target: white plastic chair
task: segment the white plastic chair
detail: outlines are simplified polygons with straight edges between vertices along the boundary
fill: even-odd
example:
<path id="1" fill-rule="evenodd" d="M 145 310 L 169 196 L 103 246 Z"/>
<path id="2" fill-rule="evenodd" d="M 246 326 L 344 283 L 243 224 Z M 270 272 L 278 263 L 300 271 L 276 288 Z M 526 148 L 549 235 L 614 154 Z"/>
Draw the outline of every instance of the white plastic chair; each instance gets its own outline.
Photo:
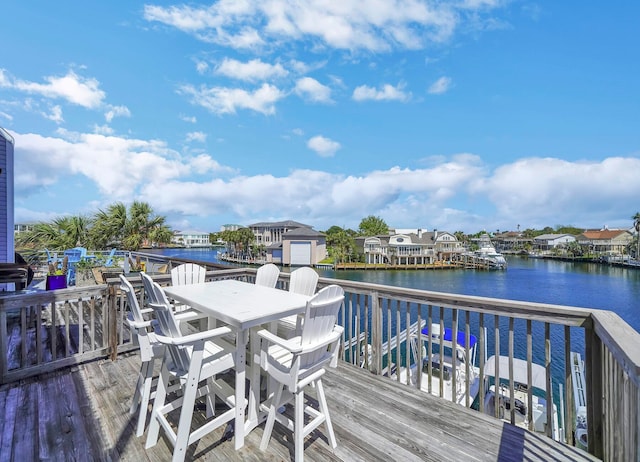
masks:
<path id="1" fill-rule="evenodd" d="M 311 296 L 315 294 L 319 275 L 312 267 L 301 267 L 290 273 L 289 292 Z M 278 320 L 278 336 L 285 338 L 290 338 L 296 335 L 300 335 L 301 327 L 302 315 L 293 315 Z"/>
<path id="2" fill-rule="evenodd" d="M 189 263 L 185 263 L 171 269 L 171 275 L 172 285 L 182 285 L 200 283 L 205 282 L 206 272 L 206 268 L 197 264 Z"/>
<path id="3" fill-rule="evenodd" d="M 334 449 L 337 444 L 331 423 L 321 378 L 325 372 L 324 365 L 337 366 L 337 352 L 343 333 L 343 327 L 336 325 L 337 314 L 344 301 L 344 290 L 336 285 L 330 285 L 319 292 L 307 304 L 301 335 L 288 340 L 279 337 L 265 329 L 257 333 L 262 340 L 261 357 L 261 365 L 265 372 L 278 383 L 275 393 L 271 397 L 268 416 L 260 447 L 262 451 L 267 448 L 275 420 L 294 431 L 295 451 L 295 462 L 303 461 L 304 438 L 324 422 L 330 444 Z M 317 410 L 310 405 L 305 405 L 304 390 L 309 384 L 315 387 L 319 405 Z M 293 421 L 278 412 L 278 408 L 293 401 L 295 408 Z M 311 416 L 312 420 L 306 426 L 304 419 L 305 413 Z"/>
<path id="4" fill-rule="evenodd" d="M 255 284 L 273 288 L 276 286 L 279 276 L 280 271 L 276 265 L 271 263 L 269 263 L 261 266 L 257 271 L 255 280 Z"/>
<path id="5" fill-rule="evenodd" d="M 185 263 L 171 269 L 171 275 L 172 285 L 185 285 L 205 282 L 206 274 L 206 268 L 197 264 L 189 263 Z M 174 304 L 174 311 L 181 311 L 190 310 L 189 306 L 181 304 L 178 305 Z"/>
<path id="6" fill-rule="evenodd" d="M 136 428 L 136 436 L 140 436 L 144 433 L 149 402 L 153 397 L 151 390 L 154 377 L 154 359 L 162 359 L 164 355 L 164 345 L 158 342 L 154 332 L 150 330 L 152 322 L 144 318 L 144 314 L 153 311 L 149 308 L 145 310 L 140 308 L 134 289 L 125 276 L 120 274 L 121 285 L 120 289 L 125 293 L 129 309 L 127 320 L 133 334 L 135 334 L 140 348 L 141 365 L 134 395 L 129 413 L 134 414 L 139 408 L 139 413 Z"/>
<path id="7" fill-rule="evenodd" d="M 211 330 L 182 336 L 170 305 L 161 287 L 156 282 L 152 283 L 153 297 L 162 303 L 151 303 L 159 325 L 156 335 L 157 340 L 166 346 L 166 350 L 156 392 L 146 444 L 146 448 L 153 447 L 157 442 L 161 427 L 173 448 L 173 461 L 184 461 L 187 447 L 210 432 L 235 419 L 236 412 L 235 391 L 221 379 L 216 379 L 216 376 L 235 367 L 235 346 L 223 339 L 233 332 L 229 327 L 220 327 Z M 215 396 L 221 398 L 230 409 L 216 416 L 192 431 L 194 409 L 196 398 L 206 396 L 208 410 L 215 410 Z M 169 413 L 180 408 L 179 420 L 175 431 L 168 418 Z M 168 396 L 169 385 L 173 381 L 178 381 L 182 394 Z M 173 401 L 166 401 L 169 396 Z"/>
<path id="8" fill-rule="evenodd" d="M 183 321 L 191 321 L 201 319 L 201 327 L 206 325 L 207 315 L 184 305 L 177 307 L 175 305 L 171 305 L 175 315 L 175 318 L 179 323 Z M 153 303 L 163 303 L 163 298 L 158 298 L 158 294 L 154 287 L 155 282 L 149 275 L 142 271 L 139 273 L 143 283 L 144 290 L 148 300 L 149 305 Z M 147 308 L 151 311 L 153 309 Z"/>

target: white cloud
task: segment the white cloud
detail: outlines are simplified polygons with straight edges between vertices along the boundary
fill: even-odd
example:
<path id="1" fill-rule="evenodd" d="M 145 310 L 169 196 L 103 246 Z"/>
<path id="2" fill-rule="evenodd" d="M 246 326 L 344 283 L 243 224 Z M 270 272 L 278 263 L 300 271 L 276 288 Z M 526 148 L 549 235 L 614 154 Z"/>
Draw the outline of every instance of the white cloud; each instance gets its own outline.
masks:
<path id="1" fill-rule="evenodd" d="M 340 143 L 337 142 L 325 137 L 319 135 L 313 137 L 308 140 L 307 145 L 308 148 L 314 151 L 319 155 L 323 157 L 332 157 L 341 147 Z"/>
<path id="2" fill-rule="evenodd" d="M 364 101 L 368 100 L 381 101 L 408 101 L 411 97 L 411 93 L 406 93 L 402 90 L 405 85 L 399 84 L 395 87 L 389 84 L 385 84 L 379 89 L 378 89 L 364 85 L 356 87 L 353 93 L 352 98 L 357 101 Z"/>
<path id="3" fill-rule="evenodd" d="M 428 92 L 430 94 L 442 94 L 448 91 L 450 87 L 452 82 L 450 78 L 443 76 L 437 80 L 429 87 Z"/>
<path id="4" fill-rule="evenodd" d="M 311 102 L 328 103 L 332 103 L 331 94 L 331 89 L 312 78 L 308 77 L 303 77 L 296 82 L 295 89 L 294 91 L 300 96 Z"/>
<path id="5" fill-rule="evenodd" d="M 186 141 L 189 142 L 196 141 L 201 142 L 205 142 L 207 138 L 206 134 L 202 132 L 191 132 L 186 134 Z"/>
<path id="6" fill-rule="evenodd" d="M 1 111 L 0 112 L 0 117 L 4 118 L 10 121 L 14 120 L 13 119 L 13 117 L 9 114 L 5 112 Z"/>
<path id="7" fill-rule="evenodd" d="M 267 115 L 275 114 L 275 104 L 286 95 L 276 87 L 265 83 L 259 88 L 252 92 L 237 88 L 215 87 L 210 88 L 204 87 L 196 88 L 191 85 L 187 85 L 180 87 L 179 92 L 191 96 L 191 103 L 201 106 L 216 114 L 235 114 L 238 109 L 249 109 Z"/>
<path id="8" fill-rule="evenodd" d="M 349 50 L 388 51 L 394 49 L 421 49 L 432 43 L 439 43 L 449 40 L 461 22 L 468 17 L 481 27 L 482 18 L 501 6 L 503 2 L 484 0 L 469 0 L 465 2 L 431 2 L 412 0 L 381 1 L 377 0 L 343 0 L 339 2 L 329 2 L 322 0 L 309 0 L 301 2 L 292 2 L 288 0 L 273 0 L 265 2 L 227 0 L 200 7 L 183 5 L 166 7 L 155 5 L 145 5 L 144 18 L 148 21 L 163 23 L 193 35 L 203 41 L 241 49 L 263 47 L 271 43 L 306 40 L 318 48 L 326 47 Z"/>
<path id="9" fill-rule="evenodd" d="M 125 106 L 110 106 L 105 114 L 105 118 L 108 123 L 112 121 L 114 117 L 130 117 L 131 115 L 129 109 Z"/>
<path id="10" fill-rule="evenodd" d="M 0 87 L 7 88 L 31 94 L 37 94 L 44 97 L 54 99 L 63 99 L 69 102 L 90 109 L 100 107 L 106 95 L 103 91 L 99 89 L 99 83 L 96 79 L 79 77 L 75 72 L 69 71 L 65 76 L 59 77 L 50 76 L 43 78 L 47 83 L 37 83 L 13 78 L 7 74 L 4 69 L 0 69 Z"/>
<path id="11" fill-rule="evenodd" d="M 44 113 L 42 114 L 45 118 L 53 121 L 57 123 L 58 124 L 59 124 L 65 121 L 62 115 L 62 110 L 60 106 L 59 105 L 55 105 L 50 108 L 50 112 L 48 113 Z"/>
<path id="12" fill-rule="evenodd" d="M 266 63 L 258 59 L 254 59 L 247 62 L 243 62 L 232 59 L 226 58 L 216 67 L 216 73 L 221 75 L 245 81 L 251 81 L 268 80 L 275 77 L 285 77 L 289 72 L 280 64 L 272 64 Z"/>
<path id="13" fill-rule="evenodd" d="M 114 131 L 110 126 L 106 125 L 98 126 L 100 125 L 94 124 L 93 128 L 93 132 L 97 134 L 106 135 L 111 135 L 115 132 Z"/>
<path id="14" fill-rule="evenodd" d="M 197 122 L 197 118 L 194 116 L 187 116 L 182 114 L 178 117 L 183 121 L 194 124 Z"/>

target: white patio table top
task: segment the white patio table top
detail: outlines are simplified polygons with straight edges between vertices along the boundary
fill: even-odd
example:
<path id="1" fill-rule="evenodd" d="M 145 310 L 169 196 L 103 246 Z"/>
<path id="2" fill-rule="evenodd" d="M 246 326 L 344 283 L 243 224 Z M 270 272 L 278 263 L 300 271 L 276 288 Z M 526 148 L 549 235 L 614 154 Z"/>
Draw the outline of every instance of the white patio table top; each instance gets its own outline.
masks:
<path id="1" fill-rule="evenodd" d="M 236 403 L 244 403 L 246 371 L 246 352 L 250 329 L 275 321 L 284 317 L 304 312 L 307 302 L 311 297 L 278 289 L 270 288 L 236 280 L 229 279 L 188 285 L 170 286 L 163 288 L 169 297 L 192 307 L 236 329 Z M 252 353 L 253 357 L 251 362 L 248 413 L 246 420 L 244 405 L 236 406 L 235 433 L 235 448 L 239 450 L 244 444 L 244 435 L 259 424 L 260 386 L 259 346 L 252 340 Z"/>

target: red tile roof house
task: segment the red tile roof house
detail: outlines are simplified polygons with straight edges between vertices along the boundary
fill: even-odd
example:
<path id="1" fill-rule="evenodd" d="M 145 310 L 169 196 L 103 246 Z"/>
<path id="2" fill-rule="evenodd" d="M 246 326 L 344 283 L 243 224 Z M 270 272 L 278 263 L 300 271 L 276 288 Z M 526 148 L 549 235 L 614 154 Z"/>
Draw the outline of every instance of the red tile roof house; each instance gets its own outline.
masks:
<path id="1" fill-rule="evenodd" d="M 582 247 L 587 247 L 590 251 L 612 255 L 621 255 L 627 253 L 626 248 L 633 240 L 633 235 L 629 230 L 611 229 L 606 228 L 599 230 L 586 230 L 575 238 Z"/>

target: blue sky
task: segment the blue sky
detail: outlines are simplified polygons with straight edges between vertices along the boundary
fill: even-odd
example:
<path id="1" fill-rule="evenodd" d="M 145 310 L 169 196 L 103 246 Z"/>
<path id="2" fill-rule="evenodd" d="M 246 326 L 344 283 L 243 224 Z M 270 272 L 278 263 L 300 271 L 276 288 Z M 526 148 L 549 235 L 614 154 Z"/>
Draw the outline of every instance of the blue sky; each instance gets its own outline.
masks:
<path id="1" fill-rule="evenodd" d="M 380 216 L 392 227 L 474 232 L 563 225 L 586 227 L 631 227 L 631 216 L 640 209 L 640 55 L 639 2 L 609 2 L 465 0 L 455 1 L 387 0 L 232 0 L 184 3 L 109 2 L 90 0 L 61 2 L 4 0 L 0 33 L 0 124 L 15 137 L 15 191 L 16 222 L 46 221 L 65 214 L 90 214 L 114 202 L 146 201 L 176 229 L 186 231 L 218 231 L 221 225 L 292 219 L 323 230 L 333 225 L 354 228 L 368 215 Z"/>

